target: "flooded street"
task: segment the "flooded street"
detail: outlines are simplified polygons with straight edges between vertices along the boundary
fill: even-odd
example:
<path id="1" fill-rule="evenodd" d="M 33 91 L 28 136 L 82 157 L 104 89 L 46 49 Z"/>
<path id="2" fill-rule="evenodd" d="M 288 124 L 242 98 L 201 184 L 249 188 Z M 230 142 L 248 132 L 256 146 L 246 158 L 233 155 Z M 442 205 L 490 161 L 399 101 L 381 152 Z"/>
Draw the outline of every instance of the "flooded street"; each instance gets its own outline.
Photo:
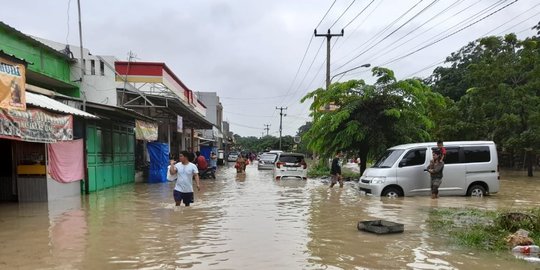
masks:
<path id="1" fill-rule="evenodd" d="M 347 182 L 344 188 L 329 189 L 327 183 L 321 179 L 273 181 L 271 171 L 257 171 L 256 165 L 249 165 L 245 176 L 237 176 L 232 167 L 220 168 L 217 180 L 202 180 L 201 191 L 195 193 L 195 203 L 189 207 L 175 207 L 172 195 L 173 183 L 127 185 L 70 200 L 62 200 L 51 203 L 0 204 L 0 269 L 278 269 L 534 269 L 540 266 L 514 259 L 510 253 L 484 253 L 449 245 L 445 236 L 432 232 L 426 222 L 431 208 L 438 207 L 469 207 L 491 209 L 522 209 L 540 205 L 540 179 L 511 175 L 504 175 L 499 194 L 485 198 L 445 197 L 435 200 L 423 196 L 392 200 L 360 195 L 355 182 Z M 379 236 L 357 231 L 356 226 L 358 220 L 384 219 L 405 224 L 405 233 Z"/>

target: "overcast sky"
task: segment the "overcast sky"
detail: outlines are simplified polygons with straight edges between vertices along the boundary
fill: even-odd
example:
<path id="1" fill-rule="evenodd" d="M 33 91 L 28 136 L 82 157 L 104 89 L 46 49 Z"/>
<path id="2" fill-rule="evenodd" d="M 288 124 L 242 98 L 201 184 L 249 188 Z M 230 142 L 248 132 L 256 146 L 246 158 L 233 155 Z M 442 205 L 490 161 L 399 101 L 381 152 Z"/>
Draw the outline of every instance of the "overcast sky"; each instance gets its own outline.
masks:
<path id="1" fill-rule="evenodd" d="M 230 121 L 232 131 L 243 136 L 261 136 L 265 124 L 270 124 L 270 134 L 278 137 L 279 113 L 274 109 L 281 106 L 289 108 L 283 122 L 283 135 L 294 135 L 299 127 L 309 119 L 308 104 L 300 104 L 299 99 L 308 92 L 324 85 L 326 50 L 324 37 L 312 38 L 314 28 L 318 26 L 319 32 L 325 32 L 331 27 L 332 33 L 339 33 L 344 26 L 345 36 L 332 39 L 332 69 L 333 75 L 368 62 L 373 66 L 383 65 L 394 70 L 397 77 L 426 76 L 447 56 L 469 42 L 487 34 L 498 35 L 515 31 L 521 39 L 534 33 L 530 28 L 540 20 L 540 0 L 405 0 L 401 1 L 385 0 L 262 0 L 258 1 L 238 0 L 202 1 L 198 0 L 168 1 L 128 0 L 82 0 L 83 44 L 95 55 L 112 55 L 126 61 L 129 51 L 135 52 L 139 61 L 164 61 L 191 90 L 217 92 L 223 104 L 225 120 Z M 78 45 L 77 0 L 54 0 L 48 1 L 20 0 L 2 3 L 2 20 L 24 33 L 60 42 Z M 371 74 L 363 68 L 348 73 L 341 80 L 356 78 L 370 80 Z M 399 58 L 442 38 L 442 40 L 409 56 Z M 311 39 L 311 44 L 297 77 L 297 71 Z M 475 22 L 511 3 L 511 5 L 476 23 Z M 318 24 L 329 9 L 328 15 Z"/>

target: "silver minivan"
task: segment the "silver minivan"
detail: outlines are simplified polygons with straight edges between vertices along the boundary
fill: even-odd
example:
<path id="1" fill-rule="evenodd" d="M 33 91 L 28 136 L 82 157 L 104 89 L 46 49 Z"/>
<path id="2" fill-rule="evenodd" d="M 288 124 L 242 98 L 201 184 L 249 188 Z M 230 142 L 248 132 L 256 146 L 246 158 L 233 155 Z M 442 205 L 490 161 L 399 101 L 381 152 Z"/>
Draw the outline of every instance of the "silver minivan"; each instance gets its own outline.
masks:
<path id="1" fill-rule="evenodd" d="M 390 148 L 377 160 L 373 166 L 365 170 L 360 179 L 359 184 L 360 191 L 370 195 L 393 197 L 427 195 L 431 194 L 429 173 L 425 171 L 432 157 L 432 149 L 438 147 L 434 141 L 429 143 L 421 143 L 400 145 Z M 497 193 L 499 189 L 499 177 L 497 152 L 495 143 L 491 141 L 458 141 L 454 142 L 445 142 L 446 154 L 442 182 L 438 193 L 443 196 L 448 195 L 482 196 Z"/>

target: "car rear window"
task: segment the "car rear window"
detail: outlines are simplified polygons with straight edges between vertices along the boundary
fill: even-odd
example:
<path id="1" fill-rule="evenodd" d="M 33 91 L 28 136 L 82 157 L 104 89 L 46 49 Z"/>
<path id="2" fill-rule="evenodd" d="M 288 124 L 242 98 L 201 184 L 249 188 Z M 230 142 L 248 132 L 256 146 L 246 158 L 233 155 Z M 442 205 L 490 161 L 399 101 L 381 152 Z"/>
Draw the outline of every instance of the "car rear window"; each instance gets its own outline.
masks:
<path id="1" fill-rule="evenodd" d="M 275 159 L 277 155 L 273 154 L 265 154 L 261 155 L 260 159 L 263 160 L 273 160 L 271 161 L 275 160 Z"/>
<path id="2" fill-rule="evenodd" d="M 290 155 L 282 155 L 279 157 L 279 161 L 281 162 L 290 163 L 299 163 L 301 162 L 303 158 L 302 156 Z"/>

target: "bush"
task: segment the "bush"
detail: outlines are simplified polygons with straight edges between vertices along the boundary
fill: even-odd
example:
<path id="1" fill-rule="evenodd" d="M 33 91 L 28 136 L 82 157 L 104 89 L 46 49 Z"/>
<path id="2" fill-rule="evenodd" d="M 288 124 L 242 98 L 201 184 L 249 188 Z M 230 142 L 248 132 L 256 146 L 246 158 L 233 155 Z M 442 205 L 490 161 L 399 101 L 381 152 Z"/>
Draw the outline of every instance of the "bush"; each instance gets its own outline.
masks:
<path id="1" fill-rule="evenodd" d="M 536 243 L 540 243 L 540 219 L 539 221 L 540 208 L 535 208 L 531 210 L 519 212 L 495 211 L 472 209 L 465 209 L 447 208 L 445 209 L 434 209 L 430 211 L 430 215 L 427 221 L 431 228 L 437 231 L 447 233 L 453 241 L 460 245 L 483 250 L 504 250 L 509 248 L 504 238 L 520 229 L 524 229 L 529 231 L 529 235 Z"/>

